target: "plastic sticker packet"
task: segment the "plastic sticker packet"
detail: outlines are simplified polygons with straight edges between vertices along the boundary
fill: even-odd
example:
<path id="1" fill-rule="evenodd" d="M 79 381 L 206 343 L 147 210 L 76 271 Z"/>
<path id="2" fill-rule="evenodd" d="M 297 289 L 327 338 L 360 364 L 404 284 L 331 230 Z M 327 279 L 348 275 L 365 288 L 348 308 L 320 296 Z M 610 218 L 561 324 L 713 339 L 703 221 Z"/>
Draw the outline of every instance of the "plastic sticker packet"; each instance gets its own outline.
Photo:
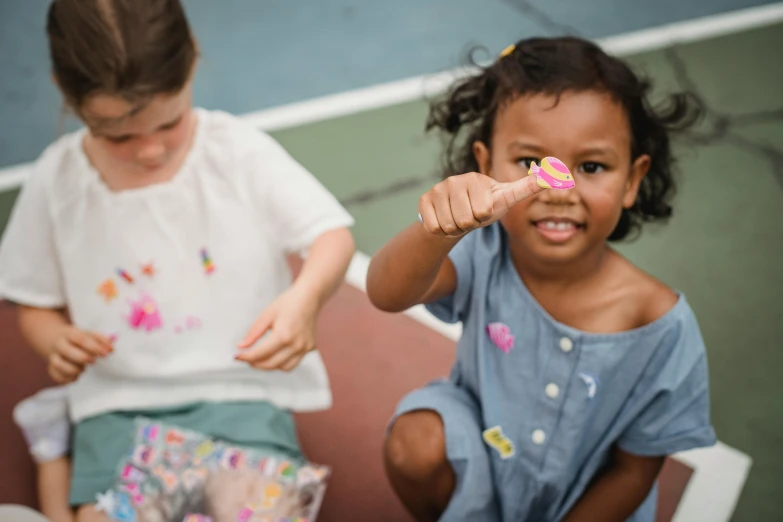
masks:
<path id="1" fill-rule="evenodd" d="M 119 464 L 116 486 L 98 497 L 96 507 L 114 519 L 123 522 L 313 522 L 321 505 L 329 472 L 328 467 L 305 462 L 297 462 L 276 454 L 221 443 L 199 433 L 141 418 L 136 420 L 136 437 L 128 456 Z"/>

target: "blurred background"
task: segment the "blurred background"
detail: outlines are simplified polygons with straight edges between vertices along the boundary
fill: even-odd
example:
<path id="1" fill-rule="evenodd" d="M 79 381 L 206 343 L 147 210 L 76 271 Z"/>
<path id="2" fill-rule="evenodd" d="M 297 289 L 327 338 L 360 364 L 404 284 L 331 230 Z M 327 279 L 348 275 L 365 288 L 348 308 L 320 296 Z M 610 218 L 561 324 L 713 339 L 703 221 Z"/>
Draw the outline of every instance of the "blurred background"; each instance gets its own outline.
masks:
<path id="1" fill-rule="evenodd" d="M 638 240 L 617 247 L 635 263 L 686 294 L 699 319 L 708 349 L 712 394 L 712 416 L 721 444 L 709 451 L 684 455 L 678 460 L 690 469 L 675 503 L 677 520 L 757 522 L 783 520 L 783 265 L 780 260 L 783 248 L 783 4 L 756 0 L 418 0 L 264 0 L 183 0 L 202 53 L 195 89 L 195 104 L 238 114 L 270 133 L 342 200 L 357 221 L 354 231 L 360 253 L 348 279 L 357 293 L 362 289 L 362 262 L 414 218 L 419 195 L 436 182 L 439 142 L 423 132 L 428 99 L 458 74 L 467 50 L 477 45 L 487 49 L 476 56 L 490 60 L 503 48 L 525 36 L 574 34 L 598 40 L 608 50 L 622 56 L 655 81 L 658 96 L 683 87 L 699 93 L 709 110 L 701 125 L 678 142 L 680 187 L 669 226 L 647 228 Z M 50 80 L 44 26 L 48 0 L 1 0 L 0 13 L 0 234 L 31 161 L 65 129 L 76 128 L 76 121 L 61 118 L 61 101 Z M 19 342 L 10 348 L 12 319 L 3 311 L 0 339 L 3 431 L 13 430 L 9 407 L 24 395 L 9 388 Z M 442 329 L 417 309 L 401 328 L 435 329 L 446 333 L 433 373 L 448 369 L 454 330 Z M 338 302 L 331 308 L 336 317 L 350 312 Z M 369 303 L 351 300 L 350 313 L 357 312 Z M 330 354 L 327 363 L 337 365 L 346 352 Z M 20 500 L 1 489 L 0 502 Z M 349 331 L 340 333 L 344 344 L 353 342 Z M 330 368 L 334 381 L 343 374 Z"/>

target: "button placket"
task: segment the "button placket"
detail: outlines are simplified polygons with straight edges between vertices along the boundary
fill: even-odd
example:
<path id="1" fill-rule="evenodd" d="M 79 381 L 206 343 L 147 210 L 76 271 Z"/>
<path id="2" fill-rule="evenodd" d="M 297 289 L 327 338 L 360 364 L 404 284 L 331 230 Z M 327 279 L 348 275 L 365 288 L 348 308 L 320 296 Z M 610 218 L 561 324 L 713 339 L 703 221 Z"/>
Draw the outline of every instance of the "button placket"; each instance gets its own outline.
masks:
<path id="1" fill-rule="evenodd" d="M 532 426 L 529 435 L 534 451 L 541 451 L 536 448 L 543 448 L 552 437 L 557 428 L 557 421 L 564 406 L 564 393 L 575 363 L 576 359 L 570 355 L 574 349 L 576 343 L 569 337 L 555 332 L 553 345 L 548 346 L 548 350 L 555 350 L 552 361 L 553 366 L 547 376 L 540 398 L 545 413 L 539 421 Z"/>

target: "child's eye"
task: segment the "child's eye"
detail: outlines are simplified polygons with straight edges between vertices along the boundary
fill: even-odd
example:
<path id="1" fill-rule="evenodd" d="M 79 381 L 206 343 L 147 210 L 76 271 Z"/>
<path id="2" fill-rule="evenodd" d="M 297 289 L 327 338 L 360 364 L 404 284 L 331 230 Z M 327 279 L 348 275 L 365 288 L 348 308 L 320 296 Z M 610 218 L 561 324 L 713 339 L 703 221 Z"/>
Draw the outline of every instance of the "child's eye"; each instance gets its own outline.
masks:
<path id="1" fill-rule="evenodd" d="M 116 137 L 104 136 L 104 139 L 114 144 L 120 144 L 128 142 L 131 138 L 130 136 L 122 136 Z"/>
<path id="2" fill-rule="evenodd" d="M 534 161 L 539 166 L 541 162 L 539 158 L 527 157 L 526 158 L 522 158 L 517 161 L 518 164 L 523 167 L 529 170 L 531 166 Z"/>
<path id="3" fill-rule="evenodd" d="M 182 117 L 180 117 L 176 119 L 176 120 L 162 126 L 160 129 L 165 131 L 166 130 L 170 130 L 178 126 L 181 121 L 182 121 Z"/>
<path id="4" fill-rule="evenodd" d="M 579 167 L 579 171 L 590 174 L 594 174 L 605 170 L 605 166 L 599 163 L 593 162 L 584 162 Z"/>

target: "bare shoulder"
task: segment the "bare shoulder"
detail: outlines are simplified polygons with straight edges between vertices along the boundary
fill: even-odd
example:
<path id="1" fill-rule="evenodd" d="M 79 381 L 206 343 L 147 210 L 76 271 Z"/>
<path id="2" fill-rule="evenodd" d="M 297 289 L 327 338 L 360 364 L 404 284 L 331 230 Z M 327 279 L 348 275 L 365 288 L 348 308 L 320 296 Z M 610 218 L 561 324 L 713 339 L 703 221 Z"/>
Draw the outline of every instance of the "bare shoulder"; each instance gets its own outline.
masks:
<path id="1" fill-rule="evenodd" d="M 637 267 L 623 257 L 618 255 L 618 274 L 621 275 L 622 284 L 625 288 L 626 303 L 628 310 L 632 310 L 634 327 L 640 327 L 653 322 L 664 316 L 677 304 L 679 297 L 675 291 L 663 282 Z"/>

